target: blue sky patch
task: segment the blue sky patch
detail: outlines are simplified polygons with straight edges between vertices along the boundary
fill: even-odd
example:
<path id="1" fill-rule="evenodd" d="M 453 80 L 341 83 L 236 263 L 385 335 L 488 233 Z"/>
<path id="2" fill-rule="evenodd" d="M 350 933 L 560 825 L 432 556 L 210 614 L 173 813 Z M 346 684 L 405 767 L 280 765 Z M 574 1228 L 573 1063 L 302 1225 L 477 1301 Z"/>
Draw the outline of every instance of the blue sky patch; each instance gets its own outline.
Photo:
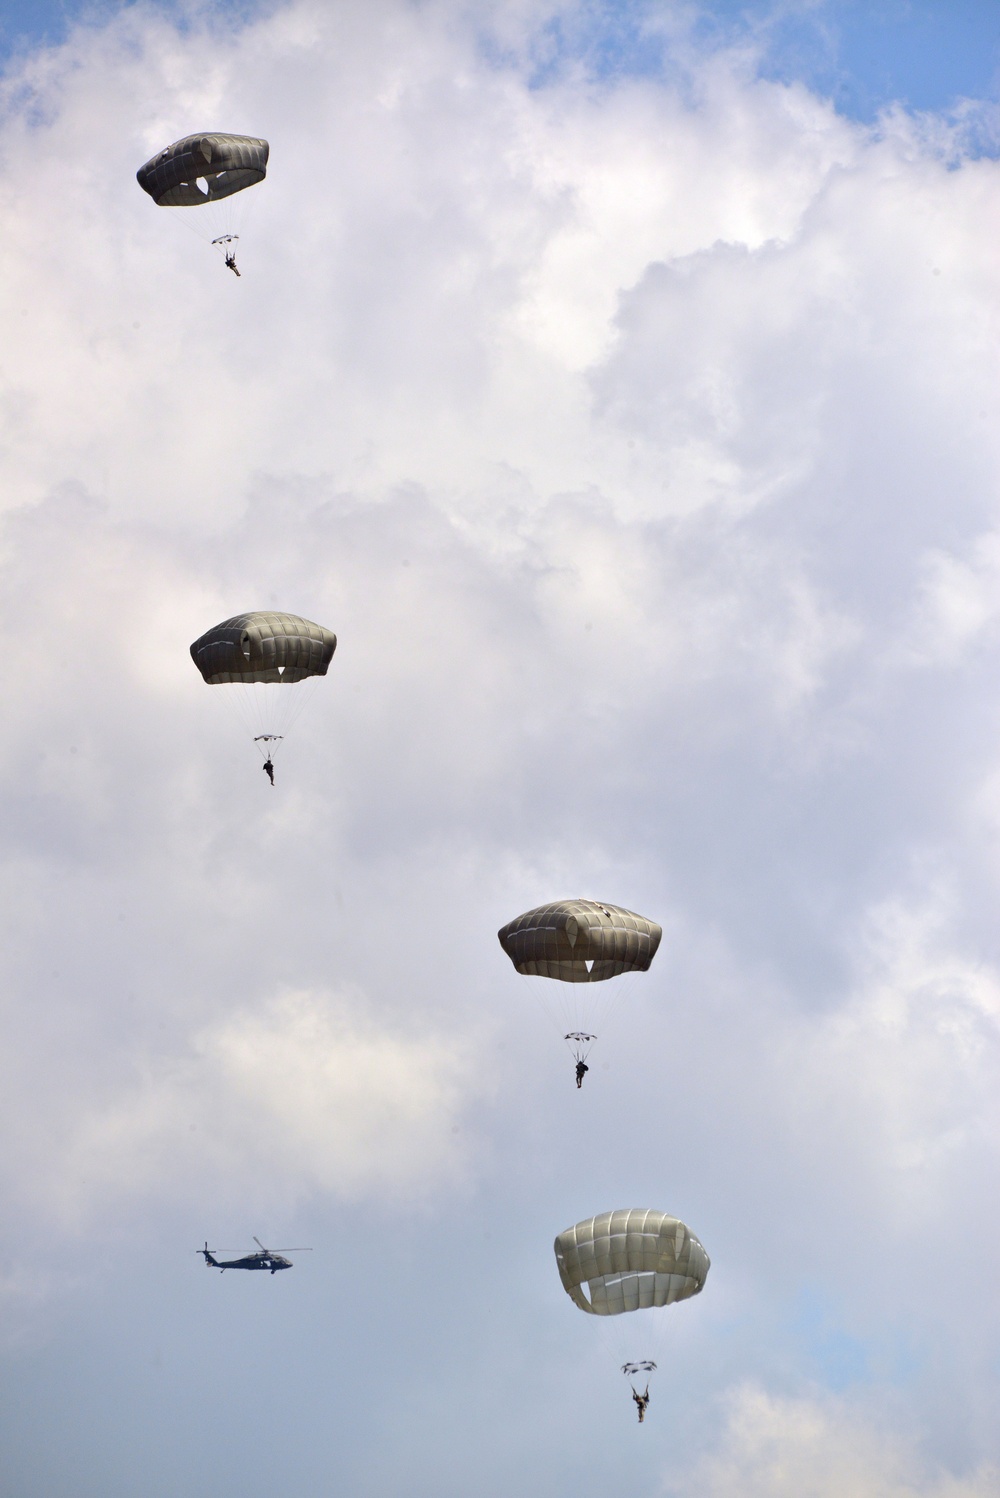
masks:
<path id="1" fill-rule="evenodd" d="M 688 36 L 701 50 L 750 43 L 761 48 L 761 74 L 785 81 L 799 81 L 834 101 L 840 113 L 867 122 L 896 100 L 917 111 L 946 111 L 962 98 L 997 100 L 1000 83 L 1000 5 L 988 0 L 826 0 L 751 0 L 713 0 L 689 12 Z M 539 83 L 571 59 L 583 60 L 598 76 L 661 76 L 665 69 L 664 20 L 681 25 L 685 9 L 635 0 L 612 0 L 565 14 L 546 28 L 537 50 Z M 119 9 L 111 0 L 6 0 L 0 15 L 0 55 L 15 55 L 34 46 L 59 43 L 77 19 L 98 21 Z M 211 9 L 220 16 L 243 17 L 258 7 L 243 0 L 222 0 Z"/>

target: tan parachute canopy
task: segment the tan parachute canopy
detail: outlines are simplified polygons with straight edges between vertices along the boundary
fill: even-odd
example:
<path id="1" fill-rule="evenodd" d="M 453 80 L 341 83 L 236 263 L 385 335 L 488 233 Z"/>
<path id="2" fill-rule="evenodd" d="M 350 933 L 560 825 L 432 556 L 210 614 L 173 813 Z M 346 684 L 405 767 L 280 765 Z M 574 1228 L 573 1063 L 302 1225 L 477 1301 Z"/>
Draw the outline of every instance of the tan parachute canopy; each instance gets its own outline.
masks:
<path id="1" fill-rule="evenodd" d="M 701 1292 L 711 1263 L 701 1243 L 682 1221 L 659 1210 L 634 1208 L 603 1213 L 580 1222 L 559 1234 L 554 1245 L 562 1285 L 579 1309 L 600 1316 L 613 1316 L 640 1309 L 665 1306 Z"/>
<path id="2" fill-rule="evenodd" d="M 186 136 L 157 153 L 138 170 L 137 177 L 140 186 L 161 206 L 195 206 L 222 199 L 260 182 L 265 177 L 269 151 L 268 141 L 262 139 L 222 133 Z"/>
<path id="3" fill-rule="evenodd" d="M 542 976 L 569 983 L 597 983 L 622 974 L 648 970 L 663 934 L 660 925 L 621 907 L 581 899 L 554 902 L 532 910 L 512 920 L 498 932 L 499 942 L 519 973 L 531 976 Z"/>
<path id="4" fill-rule="evenodd" d="M 292 614 L 263 611 L 242 614 L 224 621 L 202 635 L 189 647 L 192 658 L 207 684 L 251 683 L 256 684 L 292 684 L 308 677 L 325 675 L 336 648 L 336 636 L 327 628 Z"/>

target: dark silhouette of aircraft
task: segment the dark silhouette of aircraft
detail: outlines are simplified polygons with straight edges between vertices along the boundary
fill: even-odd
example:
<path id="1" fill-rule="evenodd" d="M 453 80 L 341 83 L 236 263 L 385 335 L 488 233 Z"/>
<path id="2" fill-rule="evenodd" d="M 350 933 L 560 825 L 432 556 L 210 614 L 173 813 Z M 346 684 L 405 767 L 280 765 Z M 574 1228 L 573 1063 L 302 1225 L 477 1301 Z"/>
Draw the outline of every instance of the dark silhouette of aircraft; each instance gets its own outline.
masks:
<path id="1" fill-rule="evenodd" d="M 290 1260 L 282 1256 L 284 1252 L 295 1252 L 312 1251 L 311 1249 L 301 1248 L 278 1251 L 266 1249 L 255 1235 L 254 1240 L 258 1245 L 258 1251 L 239 1258 L 221 1261 L 216 1258 L 214 1252 L 208 1249 L 207 1240 L 203 1249 L 195 1251 L 203 1255 L 206 1265 L 212 1267 L 218 1267 L 222 1272 L 227 1269 L 266 1270 L 273 1274 L 281 1270 L 294 1267 Z"/>

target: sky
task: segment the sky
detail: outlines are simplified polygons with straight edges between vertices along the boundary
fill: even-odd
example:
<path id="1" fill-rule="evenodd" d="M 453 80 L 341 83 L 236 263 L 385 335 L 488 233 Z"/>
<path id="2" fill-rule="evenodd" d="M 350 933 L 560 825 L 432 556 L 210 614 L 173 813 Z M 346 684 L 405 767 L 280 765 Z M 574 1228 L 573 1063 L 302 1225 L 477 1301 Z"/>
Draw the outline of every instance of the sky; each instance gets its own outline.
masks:
<path id="1" fill-rule="evenodd" d="M 530 1495 L 641 1489 L 670 1498 L 989 1498 L 1000 1493 L 1000 1302 L 995 1271 L 1000 1104 L 1000 499 L 998 25 L 990 5 L 616 6 L 558 0 L 294 0 L 264 7 L 5 6 L 0 155 L 0 559 L 4 621 L 2 771 L 0 1417 L 10 1498 Z M 636 909 L 664 927 L 656 961 L 619 996 L 580 1092 L 542 983 L 516 976 L 494 933 L 532 905 L 580 895 Z M 191 665 L 189 643 L 219 619 L 254 608 L 287 608 L 336 630 L 338 651 L 278 755 L 273 791 L 238 720 Z M 657 1207 L 686 1221 L 713 1260 L 703 1294 L 662 1312 L 595 1326 L 562 1292 L 551 1243 L 577 1219 L 629 1205 Z M 208 128 L 267 137 L 268 179 L 244 195 L 237 281 L 183 210 L 158 209 L 134 182 L 136 167 L 170 140 Z M 309 1247 L 276 1276 L 208 1273 L 196 1249 L 250 1251 L 255 1234 L 271 1247 Z M 619 1369 L 616 1336 L 647 1339 L 659 1363 L 642 1427 Z"/>

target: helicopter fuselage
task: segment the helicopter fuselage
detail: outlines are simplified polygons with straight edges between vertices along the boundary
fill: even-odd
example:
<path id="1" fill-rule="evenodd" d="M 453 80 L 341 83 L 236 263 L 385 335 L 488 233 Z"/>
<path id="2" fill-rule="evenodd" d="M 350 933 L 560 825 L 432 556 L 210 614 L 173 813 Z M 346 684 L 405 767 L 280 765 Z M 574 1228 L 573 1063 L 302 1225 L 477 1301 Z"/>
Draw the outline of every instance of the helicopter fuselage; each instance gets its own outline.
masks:
<path id="1" fill-rule="evenodd" d="M 217 1267 L 222 1271 L 229 1269 L 268 1271 L 273 1274 L 279 1271 L 293 1267 L 292 1262 L 279 1254 L 264 1250 L 250 1254 L 240 1258 L 224 1261 L 218 1260 L 207 1247 L 201 1251 L 207 1266 Z"/>

